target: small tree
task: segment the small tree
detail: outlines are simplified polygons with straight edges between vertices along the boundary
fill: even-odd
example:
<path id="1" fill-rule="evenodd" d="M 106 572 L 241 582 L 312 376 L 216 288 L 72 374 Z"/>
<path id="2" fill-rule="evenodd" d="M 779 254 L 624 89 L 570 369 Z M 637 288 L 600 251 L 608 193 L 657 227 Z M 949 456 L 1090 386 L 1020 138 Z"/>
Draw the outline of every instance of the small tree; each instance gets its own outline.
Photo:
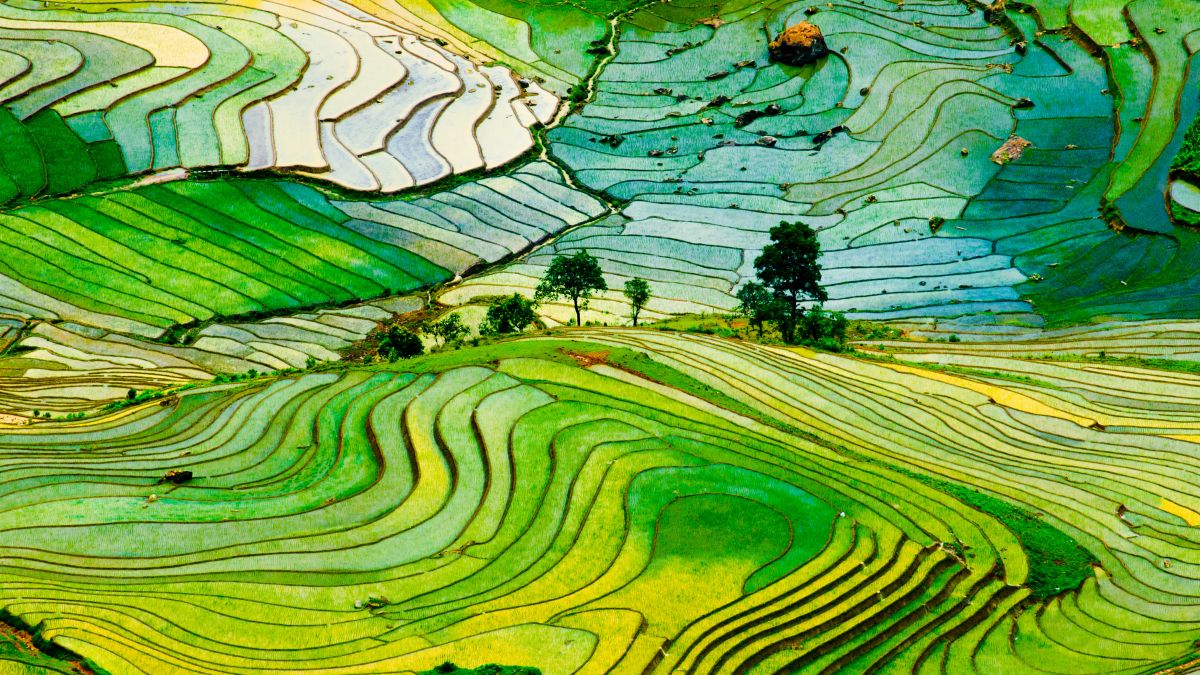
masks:
<path id="1" fill-rule="evenodd" d="M 839 347 L 845 342 L 848 325 L 846 317 L 840 312 L 827 312 L 820 306 L 816 306 L 802 313 L 797 329 L 798 337 L 803 340 L 830 348 Z"/>
<path id="2" fill-rule="evenodd" d="M 424 347 L 418 335 L 408 329 L 394 326 L 389 327 L 380 343 L 378 352 L 381 357 L 393 362 L 400 358 L 407 358 L 423 354 Z"/>
<path id="3" fill-rule="evenodd" d="M 515 293 L 510 296 L 493 300 L 489 306 L 485 319 L 480 328 L 481 332 L 485 334 L 507 334 L 521 331 L 536 320 L 535 303 L 519 294 Z"/>
<path id="4" fill-rule="evenodd" d="M 828 296 L 820 285 L 821 267 L 819 263 L 820 247 L 815 231 L 805 223 L 799 222 L 792 223 L 782 222 L 770 230 L 771 243 L 765 246 L 754 262 L 760 281 L 771 290 L 774 296 L 783 301 L 783 310 L 779 319 L 780 326 L 785 342 L 792 343 L 795 338 L 795 330 L 799 319 L 801 302 L 808 300 L 824 302 Z"/>
<path id="5" fill-rule="evenodd" d="M 779 311 L 780 304 L 768 289 L 760 283 L 755 281 L 749 281 L 739 289 L 736 296 L 740 302 L 736 310 L 748 319 L 749 323 L 756 328 L 760 339 L 763 334 L 765 321 L 774 320 Z"/>
<path id="6" fill-rule="evenodd" d="M 536 289 L 535 298 L 538 302 L 553 301 L 560 297 L 570 298 L 576 314 L 576 325 L 581 325 L 581 309 L 587 309 L 590 299 L 594 293 L 608 290 L 599 262 L 585 250 L 581 250 L 572 256 L 559 255 L 553 259 L 546 273 Z"/>
<path id="7" fill-rule="evenodd" d="M 470 331 L 461 318 L 458 314 L 450 314 L 439 321 L 422 325 L 422 332 L 435 338 L 440 347 L 462 338 Z"/>
<path id="8" fill-rule="evenodd" d="M 650 286 L 646 280 L 638 278 L 634 278 L 625 282 L 623 292 L 625 296 L 629 301 L 631 306 L 631 315 L 633 326 L 638 326 L 638 320 L 640 312 L 647 303 L 651 296 Z"/>

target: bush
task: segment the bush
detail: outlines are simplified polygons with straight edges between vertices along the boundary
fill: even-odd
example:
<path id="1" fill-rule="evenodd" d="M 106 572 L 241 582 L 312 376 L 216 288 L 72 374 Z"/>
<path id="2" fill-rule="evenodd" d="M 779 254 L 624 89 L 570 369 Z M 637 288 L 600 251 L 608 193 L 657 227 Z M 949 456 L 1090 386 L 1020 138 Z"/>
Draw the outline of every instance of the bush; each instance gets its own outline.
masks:
<path id="1" fill-rule="evenodd" d="M 480 325 L 480 332 L 486 335 L 508 334 L 522 331 L 537 319 L 534 309 L 536 305 L 533 301 L 516 293 L 511 296 L 493 300 L 489 306 L 484 322 Z"/>
<path id="2" fill-rule="evenodd" d="M 421 325 L 422 332 L 435 338 L 440 346 L 444 346 L 460 340 L 470 332 L 458 314 L 451 314 L 437 322 Z"/>
<path id="3" fill-rule="evenodd" d="M 1172 169 L 1193 178 L 1200 178 L 1200 115 L 1190 125 L 1185 135 L 1179 151 L 1173 160 Z"/>
<path id="4" fill-rule="evenodd" d="M 387 331 L 379 347 L 379 354 L 381 358 L 386 358 L 393 363 L 400 358 L 408 358 L 422 354 L 424 350 L 423 344 L 418 336 L 410 330 L 392 325 Z"/>
<path id="5" fill-rule="evenodd" d="M 815 346 L 834 345 L 838 351 L 846 340 L 848 322 L 844 314 L 840 312 L 827 312 L 819 305 L 803 312 L 798 322 L 797 331 L 800 341 Z"/>

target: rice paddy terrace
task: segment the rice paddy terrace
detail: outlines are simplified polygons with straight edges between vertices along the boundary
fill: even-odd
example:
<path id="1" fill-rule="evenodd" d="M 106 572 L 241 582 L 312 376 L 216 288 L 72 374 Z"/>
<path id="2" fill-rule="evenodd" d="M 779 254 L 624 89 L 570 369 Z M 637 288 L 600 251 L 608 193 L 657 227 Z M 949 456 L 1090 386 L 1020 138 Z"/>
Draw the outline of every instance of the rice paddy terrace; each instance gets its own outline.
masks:
<path id="1" fill-rule="evenodd" d="M 1185 673 L 1200 667 L 1200 74 L 1200 5 L 1191 0 L 906 1 L 494 0 L 126 2 L 0 2 L 0 673 L 427 673 L 451 663 L 489 675 L 529 666 L 547 673 Z M 829 308 L 905 328 L 905 339 L 864 340 L 853 353 L 829 354 L 676 331 L 628 328 L 623 282 L 645 278 L 654 290 L 643 319 L 731 311 L 772 226 L 799 219 L 818 229 Z M 490 296 L 532 292 L 554 257 L 585 249 L 600 260 L 609 287 L 583 315 L 596 326 L 558 330 L 386 364 L 340 363 L 394 316 L 459 314 L 474 328 Z M 830 54 L 802 67 L 771 61 L 767 42 L 801 20 L 819 26 Z M 550 330 L 575 318 L 567 303 L 537 308 Z"/>
<path id="2" fill-rule="evenodd" d="M 571 339 L 535 338 L 438 355 L 400 367 L 311 374 L 196 390 L 120 415 L 0 435 L 3 482 L 2 599 L 9 612 L 41 627 L 41 634 L 112 672 L 391 672 L 429 669 L 446 660 L 535 664 L 546 672 L 777 672 L 1149 672 L 1194 657 L 1200 588 L 1196 570 L 1196 376 L 1112 363 L 1033 361 L 984 351 L 919 349 L 874 362 L 653 331 L 595 329 Z M 155 485 L 164 469 L 187 467 L 198 478 L 182 486 Z M 913 366 L 932 362 L 948 366 L 939 372 Z"/>

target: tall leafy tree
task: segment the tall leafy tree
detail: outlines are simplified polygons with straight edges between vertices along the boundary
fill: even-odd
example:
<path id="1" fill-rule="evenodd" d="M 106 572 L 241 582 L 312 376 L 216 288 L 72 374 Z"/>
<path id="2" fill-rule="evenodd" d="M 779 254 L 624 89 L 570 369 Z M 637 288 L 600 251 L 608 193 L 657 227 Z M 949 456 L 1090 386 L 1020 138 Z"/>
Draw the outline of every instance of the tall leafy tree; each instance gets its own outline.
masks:
<path id="1" fill-rule="evenodd" d="M 584 249 L 571 256 L 559 255 L 553 259 L 546 273 L 536 289 L 535 298 L 538 302 L 551 301 L 563 297 L 571 299 L 576 315 L 576 325 L 582 325 L 581 310 L 586 309 L 593 294 L 609 290 L 599 262 Z"/>
<path id="2" fill-rule="evenodd" d="M 639 316 L 641 311 L 647 303 L 651 296 L 650 286 L 646 280 L 639 278 L 636 278 L 625 281 L 623 293 L 630 303 L 631 309 L 631 317 L 633 326 L 637 327 Z"/>
<path id="3" fill-rule="evenodd" d="M 770 230 L 771 243 L 765 246 L 754 262 L 759 280 L 784 304 L 779 321 L 784 340 L 790 344 L 794 341 L 797 324 L 801 314 L 801 303 L 810 300 L 821 302 L 827 301 L 827 294 L 821 286 L 820 246 L 815 231 L 803 222 L 782 222 Z"/>

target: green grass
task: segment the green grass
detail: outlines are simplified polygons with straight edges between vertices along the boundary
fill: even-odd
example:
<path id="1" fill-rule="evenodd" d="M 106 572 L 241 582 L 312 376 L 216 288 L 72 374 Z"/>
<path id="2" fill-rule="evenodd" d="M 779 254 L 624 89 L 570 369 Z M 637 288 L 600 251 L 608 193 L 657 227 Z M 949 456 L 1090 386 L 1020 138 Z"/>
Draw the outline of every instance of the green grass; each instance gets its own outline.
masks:
<path id="1" fill-rule="evenodd" d="M 1111 365 L 1194 374 L 1200 375 L 1200 361 L 1156 358 L 1149 358 L 1129 355 L 1125 356 L 1089 356 L 1074 354 L 1053 353 L 1030 356 L 1030 360 L 1041 361 L 1079 363 Z"/>
<path id="2" fill-rule="evenodd" d="M 1029 574 L 1025 584 L 1032 592 L 1031 597 L 1041 599 L 1079 588 L 1092 574 L 1092 567 L 1099 564 L 1096 557 L 1066 534 L 1025 509 L 975 489 L 945 481 L 903 468 L 896 468 L 900 472 L 955 498 L 972 508 L 994 517 L 1014 533 L 1029 558 Z"/>

